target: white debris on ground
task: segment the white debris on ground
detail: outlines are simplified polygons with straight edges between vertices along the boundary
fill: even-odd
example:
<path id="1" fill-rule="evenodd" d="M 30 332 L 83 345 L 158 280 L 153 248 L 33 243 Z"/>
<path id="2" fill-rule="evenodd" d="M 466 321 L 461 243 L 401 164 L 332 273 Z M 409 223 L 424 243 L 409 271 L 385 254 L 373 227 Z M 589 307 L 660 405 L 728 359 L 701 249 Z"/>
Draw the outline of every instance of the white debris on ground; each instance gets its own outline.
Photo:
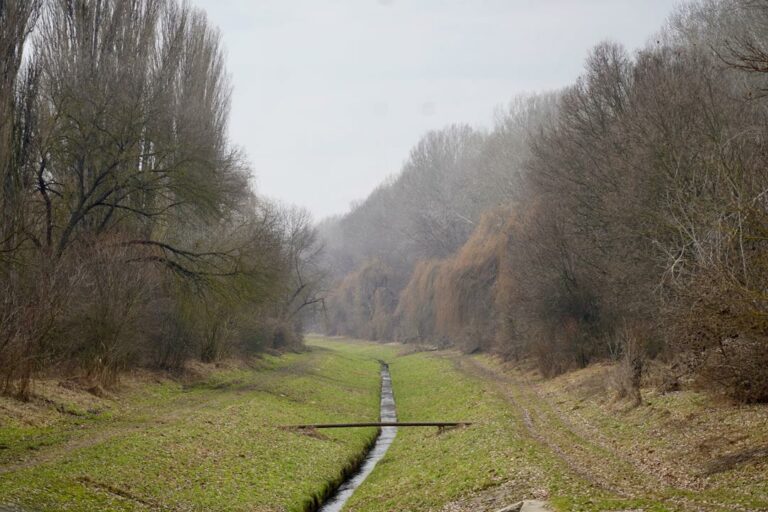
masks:
<path id="1" fill-rule="evenodd" d="M 551 512 L 551 511 L 546 502 L 538 500 L 525 500 L 497 510 L 496 512 Z"/>

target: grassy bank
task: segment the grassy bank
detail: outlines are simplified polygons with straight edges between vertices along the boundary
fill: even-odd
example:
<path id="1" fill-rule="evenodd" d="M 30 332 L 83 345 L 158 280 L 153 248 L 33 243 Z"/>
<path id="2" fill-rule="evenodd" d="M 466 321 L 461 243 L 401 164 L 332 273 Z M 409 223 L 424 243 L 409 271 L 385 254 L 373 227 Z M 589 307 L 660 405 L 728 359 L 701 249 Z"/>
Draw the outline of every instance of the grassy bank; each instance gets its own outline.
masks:
<path id="1" fill-rule="evenodd" d="M 390 365 L 400 421 L 435 420 L 470 420 L 478 423 L 470 427 L 451 430 L 441 433 L 436 429 L 401 429 L 390 450 L 371 476 L 351 499 L 348 507 L 350 511 L 388 511 L 439 510 L 447 506 L 461 507 L 462 500 L 466 501 L 467 510 L 493 510 L 494 505 L 506 502 L 510 504 L 522 499 L 552 493 L 571 495 L 580 489 L 592 499 L 604 498 L 603 493 L 586 485 L 524 433 L 522 422 L 490 381 L 472 376 L 458 369 L 452 359 L 429 353 L 419 353 L 396 358 Z M 494 495 L 479 496 L 490 489 Z"/>
<path id="2" fill-rule="evenodd" d="M 127 379 L 118 397 L 101 398 L 51 382 L 38 383 L 36 401 L 27 405 L 3 398 L 0 402 L 0 505 L 14 504 L 35 511 L 174 510 L 302 510 L 313 497 L 325 493 L 330 482 L 338 478 L 344 466 L 360 454 L 375 434 L 374 429 L 337 430 L 308 435 L 276 428 L 284 424 L 378 419 L 380 379 L 377 359 L 388 355 L 386 346 L 318 342 L 305 353 L 262 358 L 255 367 L 197 368 L 206 375 L 187 381 L 148 375 Z"/>
<path id="3" fill-rule="evenodd" d="M 762 511 L 768 510 L 768 419 L 768 407 L 764 405 L 743 405 L 690 389 L 661 393 L 650 386 L 643 391 L 643 404 L 635 408 L 615 399 L 611 384 L 615 367 L 607 365 L 597 365 L 550 380 L 543 380 L 532 374 L 515 370 L 506 372 L 514 380 L 519 402 L 530 411 L 534 425 L 544 425 L 548 443 L 559 446 L 564 456 L 591 469 L 590 473 L 596 481 L 612 482 L 621 492 L 655 496 L 661 494 L 666 507 L 673 510 L 729 510 Z"/>
<path id="4" fill-rule="evenodd" d="M 473 426 L 440 432 L 435 428 L 401 428 L 389 452 L 353 496 L 345 510 L 363 512 L 429 511 L 458 512 L 491 511 L 523 499 L 544 498 L 560 511 L 768 511 L 766 407 L 718 403 L 690 391 L 660 395 L 645 390 L 645 405 L 633 408 L 610 399 L 610 366 L 597 366 L 548 380 L 483 356 L 470 357 L 451 352 L 406 353 L 406 347 L 324 339 L 310 339 L 306 353 L 263 358 L 253 367 L 197 367 L 197 378 L 184 380 L 147 375 L 128 378 L 118 397 L 102 398 L 49 381 L 38 387 L 38 401 L 28 404 L 0 399 L 0 504 L 18 504 L 29 510 L 301 511 L 328 491 L 373 439 L 374 429 L 345 429 L 300 433 L 276 428 L 284 424 L 375 420 L 379 413 L 379 359 L 389 362 L 400 421 L 474 421 Z"/>
<path id="5" fill-rule="evenodd" d="M 750 439 L 758 450 L 765 443 L 765 407 L 720 406 L 716 412 L 696 404 L 695 393 L 648 397 L 650 404 L 633 410 L 611 401 L 606 389 L 596 390 L 586 382 L 573 382 L 574 377 L 604 383 L 609 376 L 600 374 L 567 376 L 548 382 L 506 367 L 488 358 L 445 353 L 417 353 L 394 359 L 390 365 L 400 420 L 468 420 L 478 422 L 471 427 L 440 433 L 435 429 L 401 429 L 391 449 L 349 503 L 348 511 L 395 511 L 440 510 L 448 512 L 490 510 L 524 499 L 547 498 L 558 511 L 634 510 L 655 511 L 671 510 L 768 510 L 768 494 L 764 478 L 765 456 L 752 449 L 752 461 L 720 457 L 733 463 L 727 472 L 707 473 L 707 468 L 723 468 L 719 465 L 693 464 L 701 449 L 693 449 L 703 438 L 722 447 L 733 440 Z M 726 430 L 729 434 L 720 442 L 716 436 Z M 669 401 L 681 401 L 685 408 Z"/>

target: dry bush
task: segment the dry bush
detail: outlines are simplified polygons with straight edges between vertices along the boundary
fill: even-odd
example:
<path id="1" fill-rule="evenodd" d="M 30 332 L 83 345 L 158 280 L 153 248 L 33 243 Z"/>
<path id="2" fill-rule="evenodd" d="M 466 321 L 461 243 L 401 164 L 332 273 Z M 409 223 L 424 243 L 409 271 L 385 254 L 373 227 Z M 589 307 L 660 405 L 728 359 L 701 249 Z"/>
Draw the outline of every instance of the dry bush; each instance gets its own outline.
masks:
<path id="1" fill-rule="evenodd" d="M 707 351 L 702 362 L 698 381 L 703 387 L 721 392 L 736 400 L 747 403 L 768 403 L 768 344 L 764 338 L 760 340 L 728 338 L 722 341 L 718 346 Z"/>
<path id="2" fill-rule="evenodd" d="M 371 260 L 360 269 L 346 276 L 327 298 L 328 320 L 329 334 L 338 334 L 349 335 L 372 340 L 390 340 L 394 334 L 394 315 L 397 304 L 397 298 L 391 283 L 394 279 L 394 272 L 390 267 L 379 260 Z"/>
<path id="3" fill-rule="evenodd" d="M 182 281 L 180 282 L 170 277 L 154 299 L 151 310 L 145 312 L 141 322 L 147 363 L 159 368 L 176 370 L 182 368 L 186 362 L 192 359 L 198 359 L 204 362 L 216 362 L 232 354 L 235 334 L 234 327 L 231 323 L 231 313 L 226 302 L 220 302 L 221 298 Z"/>
<path id="4" fill-rule="evenodd" d="M 412 341 L 448 343 L 468 352 L 493 349 L 495 344 L 496 322 L 495 304 L 496 298 L 496 283 L 499 273 L 499 266 L 505 244 L 506 222 L 507 212 L 499 210 L 486 214 L 469 239 L 454 256 L 443 260 L 431 260 L 420 263 L 415 269 L 408 284 L 400 295 L 396 316 L 398 323 L 398 335 L 400 339 Z"/>
<path id="5" fill-rule="evenodd" d="M 685 298 L 681 303 L 689 306 L 673 310 L 670 323 L 675 335 L 676 348 L 680 351 L 691 355 L 693 360 L 688 369 L 697 376 L 696 381 L 701 387 L 723 393 L 737 400 L 745 402 L 768 402 L 768 311 L 768 299 L 764 292 L 768 277 L 768 268 L 753 268 L 755 281 L 747 285 L 733 273 L 732 269 L 714 267 L 702 273 L 687 286 Z M 765 257 L 760 253 L 759 259 L 761 266 Z"/>
<path id="6" fill-rule="evenodd" d="M 435 281 L 441 270 L 442 263 L 437 260 L 426 260 L 418 263 L 415 268 L 407 285 L 401 293 L 395 315 L 397 326 L 397 339 L 406 342 L 417 342 L 433 341 L 436 336 L 435 317 Z"/>
<path id="7" fill-rule="evenodd" d="M 652 389 L 658 393 L 664 394 L 679 391 L 683 385 L 687 383 L 684 376 L 680 370 L 684 363 L 683 361 L 676 361 L 672 362 L 659 359 L 645 359 L 644 364 L 642 382 L 642 387 Z"/>
<path id="8" fill-rule="evenodd" d="M 137 257 L 136 249 L 124 244 L 120 238 L 105 238 L 83 246 L 74 252 L 81 275 L 76 287 L 71 289 L 66 318 L 62 322 L 59 344 L 66 352 L 64 364 L 74 371 L 83 371 L 82 377 L 95 384 L 112 385 L 117 381 L 119 373 L 142 362 L 144 347 L 142 324 L 153 305 L 154 289 L 159 279 L 157 270 L 149 266 L 129 262 Z"/>
<path id="9" fill-rule="evenodd" d="M 238 348 L 245 356 L 269 350 L 294 350 L 301 347 L 303 339 L 300 326 L 285 320 L 261 317 L 244 318 L 238 321 L 235 333 Z"/>
<path id="10" fill-rule="evenodd" d="M 197 358 L 201 358 L 204 335 L 200 330 L 202 323 L 202 290 L 192 281 L 181 279 L 162 271 L 150 299 L 151 307 L 147 308 L 140 319 L 143 354 L 141 364 L 154 368 L 176 371 L 182 369 L 187 361 Z"/>
<path id="11" fill-rule="evenodd" d="M 559 233 L 548 231 L 532 220 L 540 211 L 534 201 L 526 215 L 522 216 L 509 209 L 498 209 L 486 214 L 465 245 L 454 256 L 444 260 L 423 262 L 417 266 L 408 285 L 401 294 L 397 312 L 400 339 L 419 341 L 445 341 L 468 352 L 479 350 L 492 351 L 505 357 L 518 359 L 529 354 L 535 355 L 543 375 L 553 376 L 575 367 L 583 367 L 594 359 L 606 355 L 601 342 L 601 316 L 594 297 L 585 286 L 576 286 L 560 251 L 556 250 Z"/>
<path id="12" fill-rule="evenodd" d="M 499 264 L 504 245 L 505 212 L 494 211 L 485 215 L 467 242 L 456 254 L 442 265 L 435 281 L 435 306 L 437 333 L 448 338 L 454 339 L 463 351 L 492 350 L 496 331 L 494 306 L 495 302 L 496 281 L 498 277 Z"/>
<path id="13" fill-rule="evenodd" d="M 524 327 L 521 321 L 521 297 L 524 284 L 518 281 L 515 272 L 514 263 L 509 253 L 514 249 L 514 241 L 517 235 L 516 217 L 510 212 L 506 234 L 506 246 L 500 259 L 494 306 L 496 314 L 495 351 L 502 357 L 507 360 L 519 361 L 528 354 L 528 340 L 524 333 Z"/>
<path id="14" fill-rule="evenodd" d="M 68 312 L 72 290 L 77 286 L 82 276 L 77 266 L 66 260 L 53 261 L 43 257 L 28 260 L 23 267 L 16 267 L 12 270 L 3 269 L 3 275 L 0 281 L 0 375 L 0 391 L 27 400 L 31 392 L 30 386 L 35 376 L 59 363 L 62 355 L 61 347 L 56 343 L 61 331 L 61 322 Z"/>
<path id="15" fill-rule="evenodd" d="M 233 347 L 233 335 L 232 322 L 226 308 L 218 305 L 206 309 L 204 315 L 200 320 L 201 325 L 198 331 L 200 339 L 200 360 L 209 363 L 219 361 L 231 355 Z"/>
<path id="16" fill-rule="evenodd" d="M 645 362 L 645 356 L 638 330 L 623 326 L 616 335 L 616 351 L 615 356 L 618 360 L 618 364 L 614 368 L 612 382 L 612 386 L 616 394 L 616 398 L 620 400 L 627 399 L 631 401 L 633 405 L 640 405 L 642 401 L 641 388 Z"/>
<path id="17" fill-rule="evenodd" d="M 546 378 L 552 378 L 565 372 L 572 369 L 569 359 L 563 348 L 563 344 L 552 339 L 544 337 L 531 344 L 531 353 L 536 363 L 536 367 L 541 375 Z"/>
<path id="18" fill-rule="evenodd" d="M 553 376 L 574 368 L 579 368 L 608 355 L 604 341 L 610 328 L 604 306 L 596 292 L 594 280 L 581 267 L 573 249 L 573 240 L 566 227 L 558 221 L 559 209 L 535 197 L 531 197 L 508 216 L 504 250 L 502 256 L 496 294 L 497 326 L 496 350 L 507 357 L 518 359 L 527 355 L 533 355 L 543 376 Z"/>
<path id="19" fill-rule="evenodd" d="M 394 315 L 397 305 L 397 299 L 395 293 L 385 285 L 377 288 L 373 294 L 371 312 L 371 316 L 368 329 L 368 338 L 375 340 L 392 340 L 394 336 Z"/>

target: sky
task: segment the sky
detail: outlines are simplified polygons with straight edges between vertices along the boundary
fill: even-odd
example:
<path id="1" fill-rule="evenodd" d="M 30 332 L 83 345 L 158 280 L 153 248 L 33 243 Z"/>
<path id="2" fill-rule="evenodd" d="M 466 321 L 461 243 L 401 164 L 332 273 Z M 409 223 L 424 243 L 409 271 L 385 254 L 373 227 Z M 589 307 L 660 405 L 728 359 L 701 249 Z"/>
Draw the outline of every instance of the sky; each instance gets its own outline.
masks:
<path id="1" fill-rule="evenodd" d="M 662 26 L 678 0 L 193 0 L 221 30 L 233 87 L 230 135 L 233 143 L 243 149 L 253 169 L 257 193 L 285 203 L 306 207 L 318 219 L 346 212 L 353 201 L 364 199 L 385 178 L 399 172 L 411 149 L 425 132 L 454 123 L 466 123 L 481 129 L 493 127 L 494 112 L 519 94 L 558 89 L 576 80 L 591 47 L 603 40 L 616 40 L 632 50 L 642 47 Z"/>

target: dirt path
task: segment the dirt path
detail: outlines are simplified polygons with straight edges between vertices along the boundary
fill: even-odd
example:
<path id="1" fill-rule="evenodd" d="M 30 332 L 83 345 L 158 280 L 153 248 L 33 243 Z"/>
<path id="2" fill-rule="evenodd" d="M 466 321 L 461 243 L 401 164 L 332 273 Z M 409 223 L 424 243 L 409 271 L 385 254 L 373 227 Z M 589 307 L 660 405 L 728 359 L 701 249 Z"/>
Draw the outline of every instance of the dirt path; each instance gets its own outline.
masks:
<path id="1" fill-rule="evenodd" d="M 626 453 L 607 439 L 595 428 L 589 425 L 575 423 L 548 398 L 542 395 L 533 383 L 527 382 L 521 377 L 505 373 L 474 358 L 458 355 L 451 355 L 454 365 L 463 372 L 490 383 L 508 402 L 530 437 L 554 454 L 575 474 L 595 486 L 623 498 L 640 498 L 655 497 L 684 510 L 708 511 L 713 510 L 752 510 L 735 504 L 714 500 L 710 497 L 698 497 L 696 493 L 705 485 L 701 479 L 684 479 L 674 472 L 659 471 L 661 463 L 650 458 L 642 463 L 635 459 L 632 453 Z"/>

